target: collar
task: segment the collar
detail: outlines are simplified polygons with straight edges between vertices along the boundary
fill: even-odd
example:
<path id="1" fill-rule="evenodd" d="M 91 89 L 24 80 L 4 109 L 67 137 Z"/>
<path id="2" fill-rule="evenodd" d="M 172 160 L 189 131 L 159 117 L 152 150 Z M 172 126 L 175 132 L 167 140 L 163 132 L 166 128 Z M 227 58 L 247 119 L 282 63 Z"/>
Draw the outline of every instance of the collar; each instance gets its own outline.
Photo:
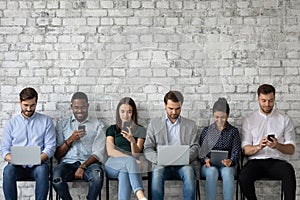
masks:
<path id="1" fill-rule="evenodd" d="M 77 121 L 79 123 L 84 123 L 89 121 L 89 115 L 83 122 L 79 122 L 75 117 L 73 113 L 71 117 L 71 122 Z"/>
<path id="2" fill-rule="evenodd" d="M 262 113 L 260 109 L 258 111 L 261 116 L 265 119 L 269 118 L 270 117 L 274 114 L 275 110 L 275 108 L 274 106 L 270 114 L 266 115 L 267 114 Z"/>
<path id="3" fill-rule="evenodd" d="M 35 117 L 37 114 L 37 112 L 35 111 L 32 116 L 27 119 L 27 117 L 26 119 L 22 113 L 22 110 L 20 113 L 20 117 L 21 116 L 23 120 L 28 120 L 28 121 L 34 118 L 35 118 Z"/>
<path id="4" fill-rule="evenodd" d="M 175 122 L 176 123 L 172 123 L 166 114 L 165 119 L 165 121 L 170 124 L 177 125 L 175 124 L 181 123 L 181 115 L 179 116 Z"/>

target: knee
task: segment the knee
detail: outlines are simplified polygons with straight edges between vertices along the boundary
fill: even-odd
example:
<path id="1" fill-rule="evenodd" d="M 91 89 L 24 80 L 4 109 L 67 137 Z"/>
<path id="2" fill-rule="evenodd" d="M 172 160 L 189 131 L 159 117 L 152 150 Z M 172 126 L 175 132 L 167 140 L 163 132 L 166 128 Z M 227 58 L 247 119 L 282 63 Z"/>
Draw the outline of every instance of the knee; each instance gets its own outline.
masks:
<path id="1" fill-rule="evenodd" d="M 93 174 L 92 177 L 92 181 L 96 183 L 102 183 L 103 181 L 103 171 L 100 169 L 94 169 L 92 173 Z"/>
<path id="2" fill-rule="evenodd" d="M 209 177 L 218 177 L 219 174 L 217 173 L 219 173 L 217 168 L 212 166 L 207 168 L 206 169 L 206 176 Z"/>
<path id="3" fill-rule="evenodd" d="M 52 180 L 53 185 L 58 185 L 62 183 L 63 181 L 61 177 L 53 177 L 53 182 Z"/>
<path id="4" fill-rule="evenodd" d="M 225 167 L 221 170 L 221 175 L 223 179 L 226 178 L 234 178 L 234 176 L 235 172 L 233 168 L 229 167 L 231 168 Z"/>

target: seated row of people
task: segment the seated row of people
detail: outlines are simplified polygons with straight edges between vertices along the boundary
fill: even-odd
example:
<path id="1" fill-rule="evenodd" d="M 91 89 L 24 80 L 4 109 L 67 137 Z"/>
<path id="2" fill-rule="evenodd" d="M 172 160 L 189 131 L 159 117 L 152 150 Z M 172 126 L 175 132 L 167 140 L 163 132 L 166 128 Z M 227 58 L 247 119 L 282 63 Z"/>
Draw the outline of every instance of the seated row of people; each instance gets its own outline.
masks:
<path id="1" fill-rule="evenodd" d="M 152 165 L 151 197 L 156 200 L 164 200 L 164 181 L 171 179 L 182 180 L 183 186 L 182 195 L 184 200 L 194 200 L 196 196 L 196 181 L 199 175 L 206 178 L 206 199 L 213 200 L 217 198 L 217 183 L 219 176 L 223 178 L 223 196 L 225 200 L 232 200 L 234 196 L 234 178 L 236 174 L 236 168 L 243 146 L 243 153 L 250 158 L 239 175 L 240 186 L 247 199 L 256 199 L 254 182 L 262 177 L 277 178 L 282 179 L 285 199 L 295 199 L 296 183 L 295 172 L 293 166 L 287 162 L 288 156 L 295 152 L 295 135 L 293 125 L 289 117 L 280 113 L 274 108 L 275 100 L 275 89 L 272 85 L 264 84 L 259 87 L 257 92 L 260 109 L 245 119 L 242 126 L 243 138 L 241 143 L 239 130 L 228 122 L 230 108 L 225 98 L 220 98 L 213 104 L 213 113 L 214 123 L 204 128 L 200 134 L 194 121 L 181 116 L 181 111 L 184 100 L 183 95 L 178 91 L 170 91 L 164 96 L 165 116 L 152 119 L 146 129 L 138 123 L 138 114 L 136 105 L 133 99 L 126 97 L 120 100 L 116 110 L 116 123 L 108 127 L 105 135 L 104 124 L 99 120 L 88 115 L 89 105 L 87 94 L 78 91 L 72 96 L 71 103 L 72 115 L 58 122 L 55 130 L 52 120 L 48 116 L 35 112 L 38 98 L 37 92 L 32 88 L 26 88 L 21 91 L 20 96 L 21 113 L 15 116 L 5 124 L 2 136 L 1 156 L 8 162 L 3 172 L 3 190 L 6 199 L 17 200 L 17 194 L 16 181 L 28 178 L 36 180 L 36 199 L 43 200 L 47 198 L 49 183 L 49 159 L 54 155 L 59 162 L 53 172 L 53 187 L 60 197 L 65 200 L 72 199 L 67 182 L 76 179 L 85 179 L 89 184 L 87 199 L 95 200 L 101 191 L 103 184 L 104 171 L 109 178 L 118 179 L 118 200 L 130 200 L 132 191 L 139 200 L 146 200 L 140 171 L 144 164 L 139 159 L 142 153 Z M 41 165 L 16 165 L 11 162 L 11 146 L 39 146 L 41 150 Z M 161 164 L 158 151 L 160 147 L 165 145 L 180 146 L 188 146 L 188 154 L 187 163 L 179 164 Z M 218 164 L 212 164 L 211 152 L 215 150 L 227 152 L 227 157 Z M 198 164 L 200 160 L 201 165 L 199 170 Z M 174 158 L 181 157 L 174 154 Z"/>

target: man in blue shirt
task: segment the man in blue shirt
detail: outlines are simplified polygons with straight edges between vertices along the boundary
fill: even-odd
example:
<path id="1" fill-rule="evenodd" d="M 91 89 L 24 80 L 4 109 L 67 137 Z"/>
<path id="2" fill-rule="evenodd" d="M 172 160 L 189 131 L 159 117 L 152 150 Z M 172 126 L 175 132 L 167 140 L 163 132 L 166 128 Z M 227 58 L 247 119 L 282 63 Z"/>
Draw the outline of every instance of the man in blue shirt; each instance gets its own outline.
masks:
<path id="1" fill-rule="evenodd" d="M 35 195 L 37 200 L 46 200 L 49 188 L 49 164 L 48 160 L 54 155 L 55 149 L 55 128 L 51 118 L 45 115 L 35 112 L 38 98 L 37 92 L 32 88 L 25 88 L 19 94 L 20 98 L 19 103 L 21 108 L 21 112 L 8 121 L 5 126 L 3 132 L 1 151 L 1 156 L 9 163 L 4 167 L 3 178 L 3 187 L 4 195 L 6 200 L 17 200 L 17 192 L 16 181 L 29 178 L 36 181 Z M 13 165 L 11 162 L 11 146 L 39 146 L 41 150 L 41 165 L 28 165 L 30 166 L 22 165 Z"/>
<path id="2" fill-rule="evenodd" d="M 54 156 L 60 161 L 59 165 L 55 167 L 53 174 L 53 186 L 55 190 L 63 200 L 67 200 L 72 199 L 69 191 L 67 182 L 76 179 L 83 179 L 89 182 L 89 191 L 87 197 L 88 200 L 96 200 L 102 188 L 103 182 L 103 172 L 101 164 L 105 162 L 105 140 L 106 136 L 103 128 L 104 126 L 102 122 L 95 118 L 89 117 L 88 112 L 89 104 L 87 95 L 81 92 L 77 92 L 72 96 L 71 103 L 71 107 L 73 114 L 60 121 L 57 126 L 57 148 Z"/>

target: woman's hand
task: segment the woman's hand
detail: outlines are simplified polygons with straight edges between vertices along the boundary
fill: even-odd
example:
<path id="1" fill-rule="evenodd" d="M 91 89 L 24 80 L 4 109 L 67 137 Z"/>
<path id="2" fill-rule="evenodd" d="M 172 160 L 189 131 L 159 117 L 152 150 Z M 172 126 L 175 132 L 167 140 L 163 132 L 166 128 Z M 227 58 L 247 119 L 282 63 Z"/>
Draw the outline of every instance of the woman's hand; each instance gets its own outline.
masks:
<path id="1" fill-rule="evenodd" d="M 223 161 L 222 159 L 222 164 L 226 166 L 226 167 L 230 167 L 232 163 L 232 160 L 228 159 L 224 159 Z"/>
<path id="2" fill-rule="evenodd" d="M 210 162 L 210 158 L 206 158 L 205 161 L 205 166 L 207 167 L 211 167 Z"/>
<path id="3" fill-rule="evenodd" d="M 122 129 L 121 133 L 125 139 L 126 138 L 130 143 L 135 143 L 136 142 L 133 136 L 132 135 L 131 128 L 129 127 L 127 127 L 128 131 L 129 132 L 127 132 L 123 130 Z"/>

